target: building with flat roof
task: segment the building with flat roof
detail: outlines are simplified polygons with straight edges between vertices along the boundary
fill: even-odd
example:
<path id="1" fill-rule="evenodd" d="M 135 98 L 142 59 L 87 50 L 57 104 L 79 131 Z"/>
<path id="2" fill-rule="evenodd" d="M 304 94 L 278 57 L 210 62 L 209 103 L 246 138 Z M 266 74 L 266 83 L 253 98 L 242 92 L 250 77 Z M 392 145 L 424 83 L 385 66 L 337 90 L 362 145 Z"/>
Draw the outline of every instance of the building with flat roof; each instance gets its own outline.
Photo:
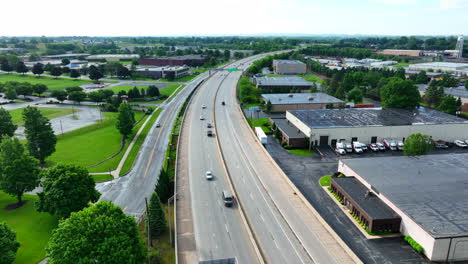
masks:
<path id="1" fill-rule="evenodd" d="M 285 117 L 306 135 L 309 139 L 312 145 L 334 145 L 338 142 L 343 141 L 359 141 L 365 143 L 373 143 L 389 138 L 395 138 L 404 139 L 411 134 L 416 133 L 420 133 L 430 135 L 435 140 L 453 141 L 467 136 L 468 126 L 468 121 L 464 119 L 431 109 L 420 107 L 412 111 L 400 109 L 367 108 L 337 109 L 295 110 L 288 110 Z"/>
<path id="2" fill-rule="evenodd" d="M 259 77 L 254 77 L 253 80 L 254 85 L 258 88 L 268 92 L 269 93 L 287 93 L 293 90 L 309 90 L 314 83 L 307 81 L 300 77 L 294 76 L 273 77 L 267 76 L 261 76 Z M 317 86 L 321 86 L 318 84 L 317 82 Z"/>
<path id="3" fill-rule="evenodd" d="M 192 66 L 201 66 L 205 63 L 209 61 L 210 57 L 209 56 L 199 55 L 185 55 L 183 56 L 164 57 L 160 58 L 143 58 L 139 60 L 139 64 L 143 65 L 164 66 L 181 66 L 185 65 Z"/>
<path id="4" fill-rule="evenodd" d="M 140 57 L 140 55 L 136 54 L 100 54 L 96 55 L 91 55 L 85 58 L 89 61 L 98 61 L 102 60 L 109 61 L 129 61 L 135 59 L 139 59 Z"/>
<path id="5" fill-rule="evenodd" d="M 273 60 L 273 72 L 276 74 L 286 75 L 305 74 L 307 70 L 307 68 L 306 64 L 300 61 L 296 60 Z"/>
<path id="6" fill-rule="evenodd" d="M 327 107 L 327 105 L 333 105 L 334 108 L 339 107 L 339 105 L 344 103 L 343 101 L 324 93 L 294 93 L 286 94 L 262 94 L 261 97 L 265 102 L 270 101 L 272 105 L 272 111 L 284 111 L 288 110 L 309 109 L 323 109 Z"/>
<path id="7" fill-rule="evenodd" d="M 420 50 L 409 50 L 391 49 L 385 49 L 377 53 L 385 55 L 404 56 L 413 57 L 418 57 L 423 55 L 423 52 Z"/>
<path id="8" fill-rule="evenodd" d="M 158 79 L 163 78 L 170 78 L 177 79 L 188 75 L 189 73 L 189 67 L 185 66 L 173 66 L 169 67 L 137 67 L 135 71 L 135 72 L 140 74 L 148 78 Z"/>
<path id="9" fill-rule="evenodd" d="M 286 143 L 286 144 L 295 148 L 304 148 L 308 146 L 308 141 L 305 135 L 298 129 L 293 125 L 286 119 L 282 118 L 277 118 L 279 119 L 271 119 L 275 124 L 281 133 L 281 141 Z"/>
<path id="10" fill-rule="evenodd" d="M 72 59 L 77 59 L 80 57 L 86 57 L 91 55 L 87 53 L 66 53 L 66 54 L 48 55 L 41 56 L 41 59 L 46 60 L 51 60 Z"/>
<path id="11" fill-rule="evenodd" d="M 467 76 L 468 74 L 468 65 L 467 63 L 445 62 L 430 62 L 426 63 L 422 63 L 414 64 L 409 65 L 409 70 L 422 71 L 436 71 L 434 72 L 440 71 L 446 73 L 450 73 L 454 74 L 458 76 Z"/>
<path id="12" fill-rule="evenodd" d="M 468 260 L 468 197 L 467 193 L 468 179 L 468 154 L 446 154 L 444 155 L 406 156 L 374 158 L 344 159 L 339 162 L 338 171 L 347 176 L 352 176 L 370 192 L 377 197 L 401 217 L 400 232 L 405 235 L 409 235 L 424 248 L 424 253 L 430 260 L 446 262 Z"/>

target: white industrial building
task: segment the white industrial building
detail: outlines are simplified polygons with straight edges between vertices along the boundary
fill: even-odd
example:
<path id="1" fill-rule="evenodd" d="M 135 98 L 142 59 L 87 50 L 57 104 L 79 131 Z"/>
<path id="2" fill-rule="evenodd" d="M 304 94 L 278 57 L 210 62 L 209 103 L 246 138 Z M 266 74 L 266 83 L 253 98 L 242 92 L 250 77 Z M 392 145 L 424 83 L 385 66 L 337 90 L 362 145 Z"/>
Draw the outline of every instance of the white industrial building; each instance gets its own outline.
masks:
<path id="1" fill-rule="evenodd" d="M 97 60 L 116 61 L 129 61 L 135 59 L 139 59 L 140 57 L 140 55 L 136 54 L 100 54 L 96 55 L 91 55 L 85 58 L 88 60 L 94 61 Z"/>
<path id="2" fill-rule="evenodd" d="M 447 73 L 451 73 L 460 76 L 464 76 L 468 75 L 468 64 L 464 63 L 446 62 L 429 62 L 427 63 L 423 63 L 413 64 L 409 65 L 409 70 L 420 71 L 433 71 L 437 72 L 438 71 Z"/>
<path id="3" fill-rule="evenodd" d="M 296 60 L 273 60 L 273 70 L 275 74 L 287 75 L 292 74 L 292 75 L 299 74 L 305 74 L 307 70 L 307 68 L 306 64 L 300 61 Z"/>
<path id="4" fill-rule="evenodd" d="M 466 187 L 468 183 L 468 154 L 440 154 L 409 157 L 407 156 L 373 158 L 343 159 L 339 162 L 338 171 L 349 177 L 354 177 L 366 192 L 369 197 L 376 197 L 385 204 L 374 203 L 378 206 L 389 207 L 401 217 L 400 232 L 404 235 L 409 236 L 424 248 L 424 254 L 432 261 L 448 263 L 450 262 L 468 260 L 468 195 Z M 368 202 L 362 198 L 360 202 Z"/>
<path id="5" fill-rule="evenodd" d="M 303 110 L 290 110 L 286 112 L 286 118 L 309 138 L 311 145 L 315 146 L 332 145 L 343 140 L 348 141 L 359 141 L 365 143 L 374 143 L 388 138 L 403 139 L 414 133 L 420 133 L 430 135 L 435 140 L 442 140 L 451 141 L 468 138 L 468 121 L 464 119 L 441 112 L 423 107 L 420 107 L 412 111 L 400 109 L 367 108 L 363 109 L 325 109 Z"/>

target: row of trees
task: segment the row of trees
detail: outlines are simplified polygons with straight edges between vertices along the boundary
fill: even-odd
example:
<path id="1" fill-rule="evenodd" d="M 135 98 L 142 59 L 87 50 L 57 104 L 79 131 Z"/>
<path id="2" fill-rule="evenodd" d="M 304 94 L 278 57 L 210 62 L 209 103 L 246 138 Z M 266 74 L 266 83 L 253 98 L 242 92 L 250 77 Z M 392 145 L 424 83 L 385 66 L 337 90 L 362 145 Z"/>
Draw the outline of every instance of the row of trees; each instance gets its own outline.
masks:
<path id="1" fill-rule="evenodd" d="M 461 98 L 456 99 L 453 95 L 445 94 L 444 90 L 444 86 L 442 86 L 437 82 L 431 82 L 425 93 L 424 98 L 425 103 L 430 107 L 434 108 L 440 111 L 446 112 L 453 115 L 458 111 L 459 111 L 462 104 Z"/>
<path id="2" fill-rule="evenodd" d="M 250 74 L 254 74 L 261 73 L 262 69 L 266 67 L 270 68 L 271 69 L 272 68 L 273 60 L 276 59 L 288 59 L 291 55 L 291 53 L 283 53 L 279 54 L 267 56 L 261 59 L 254 61 L 251 65 L 247 70 Z"/>
<path id="3" fill-rule="evenodd" d="M 5 98 L 8 99 L 12 100 L 16 99 L 18 95 L 22 95 L 24 97 L 30 95 L 34 93 L 40 96 L 41 95 L 49 88 L 46 85 L 42 84 L 33 84 L 26 82 L 6 82 L 4 83 L 0 83 L 0 92 L 4 93 L 5 94 Z"/>

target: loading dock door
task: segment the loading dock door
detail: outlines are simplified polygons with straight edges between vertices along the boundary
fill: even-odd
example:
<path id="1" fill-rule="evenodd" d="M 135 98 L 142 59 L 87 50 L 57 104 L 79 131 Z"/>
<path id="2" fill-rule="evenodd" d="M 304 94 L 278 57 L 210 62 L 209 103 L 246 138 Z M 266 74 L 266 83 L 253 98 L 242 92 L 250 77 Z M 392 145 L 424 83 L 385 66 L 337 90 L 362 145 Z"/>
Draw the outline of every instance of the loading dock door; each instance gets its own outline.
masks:
<path id="1" fill-rule="evenodd" d="M 320 146 L 324 146 L 328 145 L 328 142 L 329 136 L 320 136 Z"/>
<path id="2" fill-rule="evenodd" d="M 376 143 L 377 141 L 377 137 L 371 137 L 371 143 Z"/>
<path id="3" fill-rule="evenodd" d="M 336 139 L 332 139 L 331 141 L 331 145 L 334 146 L 336 146 L 337 142 L 337 140 Z"/>

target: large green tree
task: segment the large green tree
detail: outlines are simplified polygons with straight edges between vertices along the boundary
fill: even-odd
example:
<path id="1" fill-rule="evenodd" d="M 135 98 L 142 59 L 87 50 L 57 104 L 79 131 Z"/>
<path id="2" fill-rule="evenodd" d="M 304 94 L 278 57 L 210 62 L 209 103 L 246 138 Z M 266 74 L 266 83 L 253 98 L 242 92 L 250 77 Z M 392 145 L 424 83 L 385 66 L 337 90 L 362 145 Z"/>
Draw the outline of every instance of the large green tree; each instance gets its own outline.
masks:
<path id="1" fill-rule="evenodd" d="M 265 105 L 265 111 L 266 113 L 270 113 L 272 109 L 272 104 L 270 100 L 268 100 Z"/>
<path id="2" fill-rule="evenodd" d="M 19 206 L 22 202 L 22 197 L 25 192 L 31 191 L 39 185 L 40 173 L 37 160 L 27 153 L 18 138 L 4 136 L 0 145 L 0 189 L 9 194 L 17 197 Z"/>
<path id="3" fill-rule="evenodd" d="M 11 116 L 9 112 L 3 108 L 0 108 L 0 142 L 2 138 L 5 135 L 9 137 L 12 137 L 17 128 L 17 127 L 13 122 Z"/>
<path id="4" fill-rule="evenodd" d="M 467 79 L 464 83 L 464 86 L 467 91 L 468 89 L 468 81 Z"/>
<path id="5" fill-rule="evenodd" d="M 164 233 L 167 229 L 167 224 L 161 202 L 157 193 L 153 191 L 152 197 L 151 195 L 148 211 L 148 217 L 149 215 L 148 224 L 151 231 L 151 235 L 154 237 L 158 236 Z"/>
<path id="6" fill-rule="evenodd" d="M 101 71 L 99 71 L 99 69 L 93 65 L 89 67 L 89 77 L 92 81 L 93 80 L 97 81 L 103 77 L 103 75 Z"/>
<path id="7" fill-rule="evenodd" d="M 1 251 L 0 258 L 0 264 L 9 264 L 13 263 L 15 259 L 16 253 L 20 245 L 17 241 L 16 238 L 16 233 L 8 227 L 5 223 L 1 222 L 0 223 L 0 253 Z"/>
<path id="8" fill-rule="evenodd" d="M 37 194 L 39 198 L 36 202 L 36 207 L 38 211 L 47 212 L 51 214 L 67 217 L 73 212 L 79 211 L 84 208 L 87 207 L 90 202 L 95 202 L 99 199 L 100 194 L 95 188 L 95 183 L 93 179 L 86 168 L 75 165 L 58 165 L 44 173 L 43 179 L 41 183 L 43 191 Z"/>
<path id="9" fill-rule="evenodd" d="M 383 86 L 380 90 L 381 104 L 384 108 L 392 108 L 413 109 L 420 104 L 421 98 L 418 89 L 411 80 L 404 80 L 396 77 L 392 77 L 387 84 Z"/>
<path id="10" fill-rule="evenodd" d="M 363 94 L 361 89 L 357 87 L 356 87 L 349 91 L 348 96 L 348 100 L 353 102 L 356 103 L 361 103 L 363 99 Z"/>
<path id="11" fill-rule="evenodd" d="M 24 62 L 21 61 L 16 64 L 16 68 L 15 69 L 17 73 L 26 74 L 24 73 L 28 72 L 28 69 L 24 63 Z"/>
<path id="12" fill-rule="evenodd" d="M 444 94 L 444 88 L 440 86 L 435 85 L 435 83 L 431 83 L 427 89 L 426 88 L 425 97 L 425 102 L 431 106 L 436 106 L 440 104 L 442 97 Z"/>
<path id="13" fill-rule="evenodd" d="M 459 105 L 456 98 L 455 97 L 451 95 L 446 94 L 444 95 L 443 95 L 440 103 L 437 108 L 437 110 L 441 111 L 454 115 L 459 109 Z"/>
<path id="14" fill-rule="evenodd" d="M 24 109 L 23 114 L 23 119 L 25 123 L 25 132 L 27 141 L 27 145 L 29 152 L 43 164 L 46 158 L 55 152 L 55 147 L 57 140 L 49 120 L 43 116 L 41 112 L 36 108 L 28 106 Z"/>
<path id="15" fill-rule="evenodd" d="M 423 155 L 430 151 L 433 147 L 433 142 L 430 136 L 418 133 L 414 133 L 416 134 L 412 134 L 406 138 L 404 146 L 404 154 L 408 156 L 421 155 Z"/>
<path id="16" fill-rule="evenodd" d="M 33 65 L 32 69 L 32 73 L 39 76 L 44 73 L 44 65 L 41 63 L 37 63 Z"/>
<path id="17" fill-rule="evenodd" d="M 36 84 L 32 86 L 33 90 L 33 92 L 39 95 L 40 95 L 46 91 L 47 91 L 48 87 L 46 85 L 38 83 L 39 84 Z"/>
<path id="18" fill-rule="evenodd" d="M 101 201 L 76 213 L 72 213 L 70 217 L 59 224 L 58 228 L 54 230 L 46 251 L 49 258 L 48 263 L 53 264 L 97 263 L 116 264 L 126 263 L 131 264 L 141 264 L 145 259 L 147 253 L 139 234 L 136 222 L 132 216 L 126 216 L 119 207 L 109 202 Z"/>
<path id="19" fill-rule="evenodd" d="M 173 194 L 173 183 L 170 178 L 169 175 L 165 169 L 162 169 L 160 172 L 159 178 L 155 188 L 155 190 L 162 201 L 167 201 Z"/>
<path id="20" fill-rule="evenodd" d="M 122 103 L 119 107 L 119 113 L 118 118 L 116 124 L 116 126 L 120 133 L 125 137 L 131 134 L 132 133 L 132 129 L 135 122 L 134 113 L 130 105 L 126 103 Z"/>
<path id="21" fill-rule="evenodd" d="M 69 100 L 77 102 L 79 105 L 87 96 L 87 94 L 85 92 L 81 91 L 73 91 L 68 94 L 68 98 Z"/>

